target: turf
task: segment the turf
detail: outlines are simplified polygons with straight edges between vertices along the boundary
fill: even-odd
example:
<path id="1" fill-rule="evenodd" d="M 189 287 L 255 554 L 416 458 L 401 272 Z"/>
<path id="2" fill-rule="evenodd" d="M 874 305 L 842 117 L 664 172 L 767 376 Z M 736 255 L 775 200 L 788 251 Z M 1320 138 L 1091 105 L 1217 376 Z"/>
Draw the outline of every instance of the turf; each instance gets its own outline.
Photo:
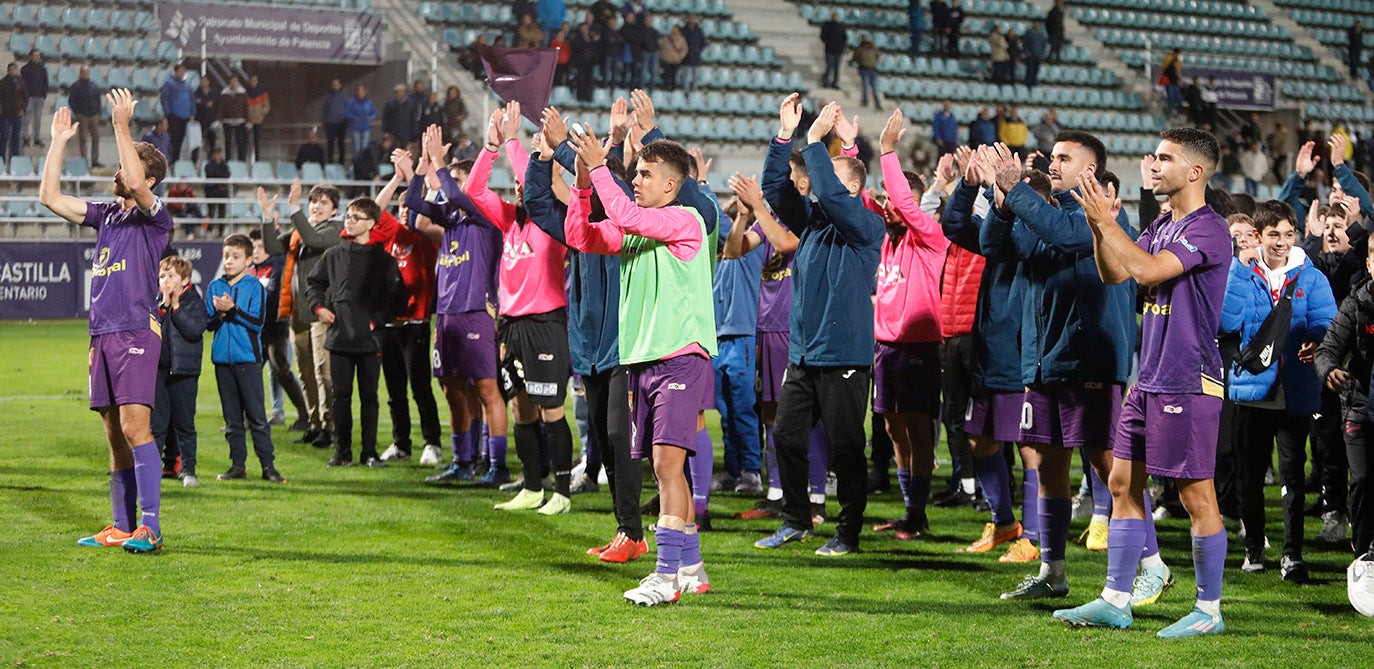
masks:
<path id="1" fill-rule="evenodd" d="M 1374 622 L 1355 613 L 1346 600 L 1343 576 L 1349 550 L 1308 543 L 1314 582 L 1301 587 L 1280 582 L 1276 573 L 1243 575 L 1234 539 L 1225 584 L 1226 635 L 1178 642 L 1159 641 L 1153 634 L 1187 611 L 1194 594 L 1186 522 L 1163 522 L 1159 536 L 1180 584 L 1154 607 L 1138 610 L 1135 628 L 1119 632 L 1072 630 L 1049 618 L 1057 604 L 1006 603 L 996 598 L 1032 569 L 954 551 L 977 535 L 984 519 L 970 509 L 932 511 L 933 537 L 911 543 L 865 534 L 862 554 L 827 561 L 811 554 L 821 539 L 767 553 L 751 546 L 776 524 L 728 518 L 753 502 L 729 493 L 713 500 L 717 530 L 704 535 L 704 551 L 715 591 L 672 606 L 641 610 L 620 598 L 653 564 L 604 565 L 582 553 L 614 532 L 607 492 L 575 497 L 573 514 L 550 519 L 530 513 L 504 514 L 490 508 L 505 495 L 491 491 L 428 488 L 420 482 L 428 469 L 410 465 L 377 470 L 324 468 L 325 452 L 289 443 L 292 433 L 274 430 L 284 485 L 212 480 L 228 463 L 212 376 L 202 376 L 198 417 L 202 487 L 191 491 L 167 481 L 162 506 L 168 548 L 156 556 L 133 556 L 116 549 L 80 549 L 74 539 L 108 524 L 107 457 L 100 420 L 86 409 L 85 323 L 0 323 L 0 426 L 0 508 L 12 510 L 0 547 L 0 661 L 15 666 L 525 666 L 1172 666 L 1201 662 L 1209 666 L 1363 666 L 1374 643 Z M 1070 546 L 1071 605 L 1097 595 L 1105 570 L 1105 556 Z M 890 494 L 871 499 L 869 514 L 874 521 L 897 513 L 897 497 Z M 1270 537 L 1280 537 L 1276 488 L 1271 488 Z"/>

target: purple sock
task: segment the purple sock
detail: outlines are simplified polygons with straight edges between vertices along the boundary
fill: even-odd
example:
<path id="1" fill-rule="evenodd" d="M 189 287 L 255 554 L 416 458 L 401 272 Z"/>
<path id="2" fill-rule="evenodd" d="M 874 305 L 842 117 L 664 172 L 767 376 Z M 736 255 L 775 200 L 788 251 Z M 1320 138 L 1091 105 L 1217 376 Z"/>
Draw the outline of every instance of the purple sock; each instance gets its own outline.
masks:
<path id="1" fill-rule="evenodd" d="M 135 528 L 130 521 L 137 513 L 137 486 L 134 468 L 110 472 L 110 494 L 114 526 L 121 531 L 130 532 Z"/>
<path id="2" fill-rule="evenodd" d="M 907 518 L 911 517 L 912 506 L 910 490 L 912 477 L 910 469 L 900 468 L 897 469 L 897 479 Z"/>
<path id="3" fill-rule="evenodd" d="M 487 440 L 488 446 L 489 461 L 491 466 L 501 471 L 507 470 L 507 435 L 490 435 Z"/>
<path id="4" fill-rule="evenodd" d="M 1106 583 L 1106 588 L 1119 592 L 1131 592 L 1146 538 L 1146 526 L 1150 523 L 1142 519 L 1121 519 L 1110 519 L 1108 538 L 1108 565 Z"/>
<path id="5" fill-rule="evenodd" d="M 657 548 L 656 572 L 675 576 L 680 567 L 685 541 L 685 535 L 683 531 L 671 529 L 659 526 L 655 533 Z"/>
<path id="6" fill-rule="evenodd" d="M 927 523 L 926 512 L 926 507 L 931 487 L 931 481 L 930 477 L 911 476 L 909 486 L 910 498 L 907 502 L 906 511 L 907 518 L 923 525 Z"/>
<path id="7" fill-rule="evenodd" d="M 154 441 L 131 448 L 135 463 L 133 470 L 137 481 L 136 488 L 142 515 L 138 524 L 149 527 L 156 534 L 161 534 L 159 514 L 160 510 L 160 493 L 162 462 Z"/>
<path id="8" fill-rule="evenodd" d="M 823 425 L 818 423 L 811 434 L 808 449 L 810 492 L 814 495 L 824 495 L 828 469 L 830 446 L 824 432 Z"/>
<path id="9" fill-rule="evenodd" d="M 463 449 L 462 445 L 460 442 L 460 435 L 463 435 L 467 433 L 454 432 L 450 432 L 451 442 L 451 452 L 453 457 L 453 461 L 457 462 L 460 458 L 460 454 Z"/>
<path id="10" fill-rule="evenodd" d="M 1088 473 L 1090 480 L 1090 490 L 1093 501 L 1093 514 L 1110 517 L 1112 505 L 1112 496 L 1107 484 L 1101 479 L 1094 467 L 1088 466 Z"/>
<path id="11" fill-rule="evenodd" d="M 1156 555 L 1160 552 L 1157 537 L 1155 524 L 1152 513 L 1152 501 L 1149 493 L 1147 490 L 1144 494 L 1145 526 L 1144 546 L 1141 558 L 1147 558 Z"/>
<path id="12" fill-rule="evenodd" d="M 1009 484 L 1009 473 L 1004 456 L 999 452 L 988 456 L 974 459 L 975 473 L 991 508 L 993 522 L 998 526 L 1006 526 L 1016 521 L 1012 505 Z"/>
<path id="13" fill-rule="evenodd" d="M 486 425 L 479 419 L 475 419 L 472 423 L 469 433 L 470 437 L 474 444 L 474 452 L 479 459 L 483 460 L 487 460 L 489 456 L 489 431 Z"/>
<path id="14" fill-rule="evenodd" d="M 702 429 L 697 432 L 696 437 L 695 453 L 689 457 L 688 463 L 694 508 L 699 515 L 705 512 L 709 507 L 710 491 L 713 473 L 713 447 L 709 434 L 706 429 Z"/>
<path id="15" fill-rule="evenodd" d="M 1071 516 L 1072 505 L 1071 500 L 1059 498 L 1040 498 L 1039 503 L 1041 561 L 1047 563 L 1064 559 Z"/>
<path id="16" fill-rule="evenodd" d="M 765 428 L 768 481 L 768 485 L 773 488 L 781 488 L 780 474 L 777 459 L 777 453 L 774 441 L 774 427 L 766 424 Z"/>
<path id="17" fill-rule="evenodd" d="M 683 566 L 693 566 L 702 562 L 703 560 L 700 549 L 700 536 L 697 531 L 697 524 L 686 525 L 689 532 L 684 533 L 683 545 L 681 550 L 680 563 Z"/>
<path id="18" fill-rule="evenodd" d="M 1223 530 L 1212 535 L 1200 537 L 1192 536 L 1193 556 L 1199 601 L 1216 601 L 1221 599 L 1224 566 L 1228 543 L 1227 533 Z"/>
<path id="19" fill-rule="evenodd" d="M 452 449 L 455 461 L 461 464 L 471 464 L 473 455 L 473 446 L 470 432 L 460 432 L 458 433 L 451 433 Z"/>
<path id="20" fill-rule="evenodd" d="M 1035 542 L 1039 542 L 1039 534 L 1042 527 L 1039 514 L 1039 499 L 1038 470 L 1032 469 L 1023 469 L 1023 509 L 1022 513 L 1023 537 Z"/>

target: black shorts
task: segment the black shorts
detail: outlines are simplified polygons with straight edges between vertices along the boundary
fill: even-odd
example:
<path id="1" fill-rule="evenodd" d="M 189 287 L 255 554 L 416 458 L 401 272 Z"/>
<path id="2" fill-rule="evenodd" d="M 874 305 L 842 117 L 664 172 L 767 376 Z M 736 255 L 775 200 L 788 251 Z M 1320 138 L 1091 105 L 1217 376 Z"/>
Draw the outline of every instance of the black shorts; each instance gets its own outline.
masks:
<path id="1" fill-rule="evenodd" d="M 523 391 L 534 405 L 545 407 L 561 407 L 565 403 L 568 383 L 572 373 L 565 310 L 500 319 L 497 334 L 500 351 L 502 386 L 510 398 Z"/>

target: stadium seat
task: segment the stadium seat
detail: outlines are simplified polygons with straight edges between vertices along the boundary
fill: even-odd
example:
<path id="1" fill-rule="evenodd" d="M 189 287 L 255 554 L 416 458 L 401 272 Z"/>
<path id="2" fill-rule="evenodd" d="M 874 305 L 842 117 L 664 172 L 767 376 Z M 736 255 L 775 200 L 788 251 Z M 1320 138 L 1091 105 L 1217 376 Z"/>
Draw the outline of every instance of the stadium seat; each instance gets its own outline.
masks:
<path id="1" fill-rule="evenodd" d="M 276 163 L 274 171 L 276 179 L 289 181 L 295 179 L 299 176 L 295 164 L 289 161 L 280 161 Z"/>
<path id="2" fill-rule="evenodd" d="M 325 168 L 324 173 L 326 180 L 333 182 L 338 182 L 347 180 L 346 174 L 342 165 L 335 163 L 328 163 Z"/>
<path id="3" fill-rule="evenodd" d="M 197 177 L 196 168 L 193 162 L 189 160 L 179 160 L 174 162 L 172 169 L 172 173 L 173 177 L 183 179 L 193 179 Z"/>
<path id="4" fill-rule="evenodd" d="M 325 176 L 324 172 L 318 163 L 308 162 L 301 165 L 299 177 L 303 182 L 312 184 L 321 182 L 325 180 Z M 290 165 L 294 170 L 294 163 Z"/>
<path id="5" fill-rule="evenodd" d="M 35 168 L 32 158 L 26 155 L 11 155 L 8 171 L 10 176 L 19 177 L 29 177 L 35 175 Z"/>
<path id="6" fill-rule="evenodd" d="M 259 181 L 273 181 L 277 177 L 273 174 L 272 165 L 266 161 L 256 161 L 251 165 L 250 174 L 251 179 Z"/>
<path id="7" fill-rule="evenodd" d="M 237 180 L 247 180 L 249 177 L 248 167 L 245 161 L 238 160 L 226 161 L 230 174 L 229 178 Z"/>
<path id="8" fill-rule="evenodd" d="M 65 158 L 63 164 L 63 174 L 68 176 L 79 177 L 89 176 L 89 170 L 86 159 L 78 156 L 72 157 Z"/>

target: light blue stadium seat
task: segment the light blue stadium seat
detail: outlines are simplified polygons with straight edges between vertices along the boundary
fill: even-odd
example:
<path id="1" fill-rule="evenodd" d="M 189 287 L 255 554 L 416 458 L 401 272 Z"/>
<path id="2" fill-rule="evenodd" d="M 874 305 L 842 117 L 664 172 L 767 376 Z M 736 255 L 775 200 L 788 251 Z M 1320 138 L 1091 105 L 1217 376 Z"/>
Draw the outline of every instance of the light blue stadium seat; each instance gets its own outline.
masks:
<path id="1" fill-rule="evenodd" d="M 249 177 L 255 180 L 264 181 L 270 181 L 276 179 L 273 173 L 272 166 L 269 161 L 256 161 L 250 166 Z"/>
<path id="2" fill-rule="evenodd" d="M 324 173 L 326 180 L 333 182 L 345 181 L 346 177 L 343 166 L 336 163 L 330 163 L 326 165 Z"/>
<path id="3" fill-rule="evenodd" d="M 172 170 L 172 174 L 175 178 L 188 179 L 192 179 L 197 177 L 195 166 L 190 160 L 178 160 L 173 163 Z"/>
<path id="4" fill-rule="evenodd" d="M 12 218 L 25 218 L 33 215 L 32 210 L 34 204 L 30 201 L 23 201 L 18 200 L 5 202 L 5 216 Z"/>
<path id="5" fill-rule="evenodd" d="M 104 9 L 99 7 L 93 7 L 85 14 L 84 18 L 86 30 L 101 31 L 108 30 L 110 21 L 108 12 Z"/>
<path id="6" fill-rule="evenodd" d="M 302 165 L 299 176 L 303 183 L 318 183 L 324 181 L 325 177 L 324 171 L 318 163 L 308 162 Z"/>
<path id="7" fill-rule="evenodd" d="M 27 53 L 30 49 L 32 41 L 27 35 L 17 33 L 13 33 L 8 41 L 8 48 L 11 53 L 16 54 Z"/>
<path id="8" fill-rule="evenodd" d="M 154 78 L 154 71 L 144 68 L 135 68 L 133 72 L 131 81 L 132 85 L 135 90 L 148 91 L 158 90 L 159 87 Z"/>
<path id="9" fill-rule="evenodd" d="M 71 58 L 75 59 L 84 57 L 84 50 L 80 40 L 75 35 L 64 35 L 59 39 L 57 54 L 63 58 Z"/>
<path id="10" fill-rule="evenodd" d="M 131 84 L 129 73 L 127 68 L 120 66 L 110 67 L 108 74 L 107 86 L 111 88 L 129 88 Z"/>
<path id="11" fill-rule="evenodd" d="M 275 178 L 279 180 L 291 180 L 295 179 L 299 176 L 294 163 L 289 161 L 280 161 L 276 163 L 274 170 Z"/>
<path id="12" fill-rule="evenodd" d="M 231 179 L 249 179 L 248 166 L 244 161 L 238 160 L 227 161 Z"/>
<path id="13" fill-rule="evenodd" d="M 12 19 L 14 25 L 23 28 L 38 26 L 38 22 L 33 8 L 27 5 L 16 5 L 13 10 Z"/>
<path id="14" fill-rule="evenodd" d="M 51 28 L 60 28 L 62 23 L 61 15 L 58 9 L 55 7 L 45 5 L 40 6 L 36 14 L 36 19 L 38 27 Z"/>
<path id="15" fill-rule="evenodd" d="M 62 65 L 56 71 L 53 78 L 57 86 L 63 88 L 71 86 L 78 79 L 78 71 L 76 65 Z"/>
<path id="16" fill-rule="evenodd" d="M 134 31 L 134 22 L 132 14 L 129 11 L 121 9 L 116 9 L 110 12 L 110 27 L 112 31 L 121 34 Z M 112 54 L 116 57 L 127 57 L 127 54 Z"/>
<path id="17" fill-rule="evenodd" d="M 57 53 L 56 39 L 53 35 L 45 34 L 40 34 L 35 39 L 32 48 L 38 49 L 44 53 Z"/>
<path id="18" fill-rule="evenodd" d="M 63 174 L 76 177 L 89 176 L 89 168 L 85 158 L 77 156 L 65 158 L 63 165 Z"/>
<path id="19" fill-rule="evenodd" d="M 86 28 L 84 10 L 76 7 L 68 7 L 62 11 L 61 18 L 62 27 L 68 30 L 80 30 Z"/>
<path id="20" fill-rule="evenodd" d="M 27 177 L 35 175 L 35 168 L 31 157 L 27 155 L 13 155 L 10 159 L 9 169 L 8 171 L 11 176 L 20 177 Z"/>

